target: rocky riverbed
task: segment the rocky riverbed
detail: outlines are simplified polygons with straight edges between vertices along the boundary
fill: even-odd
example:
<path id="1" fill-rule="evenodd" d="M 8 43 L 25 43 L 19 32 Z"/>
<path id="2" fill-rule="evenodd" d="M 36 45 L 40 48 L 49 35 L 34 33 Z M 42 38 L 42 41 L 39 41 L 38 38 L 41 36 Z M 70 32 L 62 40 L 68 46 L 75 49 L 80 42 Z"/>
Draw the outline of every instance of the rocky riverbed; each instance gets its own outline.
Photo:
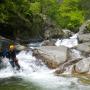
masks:
<path id="1" fill-rule="evenodd" d="M 56 71 L 55 72 L 59 74 L 62 73 L 63 73 L 68 69 L 66 68 L 70 68 L 70 73 L 73 74 L 77 73 L 78 74 L 83 74 L 90 75 L 90 39 L 89 35 L 90 33 L 86 32 L 88 33 L 84 33 L 86 29 L 84 28 L 80 28 L 80 31 L 75 35 L 74 35 L 71 37 L 67 39 L 65 39 L 57 40 L 57 42 L 53 44 L 50 45 L 50 41 L 48 46 L 48 44 L 43 44 L 46 46 L 42 46 L 38 48 L 35 48 L 33 51 L 33 55 L 37 57 L 37 58 L 42 60 L 48 67 L 56 69 Z M 81 32 L 83 33 L 80 33 Z"/>
<path id="2" fill-rule="evenodd" d="M 32 44 L 32 43 L 28 45 L 30 47 L 28 48 L 20 44 L 16 44 L 16 47 L 17 51 L 21 51 L 17 56 L 18 59 L 20 64 L 23 69 L 22 71 L 18 72 L 14 72 L 5 58 L 4 62 L 8 64 L 8 65 L 0 70 L 0 88 L 1 90 L 5 90 L 13 88 L 13 90 L 16 90 L 17 88 L 20 90 L 22 90 L 22 87 L 24 87 L 23 90 L 31 90 L 29 89 L 36 90 L 34 89 L 41 90 L 81 90 L 90 90 L 90 50 L 90 46 L 89 35 L 88 37 L 86 36 L 90 34 L 88 33 L 84 33 L 84 30 L 82 30 L 82 33 L 80 33 L 82 28 L 80 28 L 80 32 L 79 32 L 76 34 L 72 33 L 69 38 L 64 37 L 56 40 L 57 39 L 46 40 L 40 43 L 34 44 L 36 43 Z M 8 41 L 5 38 L 1 37 L 0 38 L 5 40 Z M 83 37 L 85 36 L 86 38 Z M 8 88 L 4 88 L 5 87 L 6 87 Z"/>

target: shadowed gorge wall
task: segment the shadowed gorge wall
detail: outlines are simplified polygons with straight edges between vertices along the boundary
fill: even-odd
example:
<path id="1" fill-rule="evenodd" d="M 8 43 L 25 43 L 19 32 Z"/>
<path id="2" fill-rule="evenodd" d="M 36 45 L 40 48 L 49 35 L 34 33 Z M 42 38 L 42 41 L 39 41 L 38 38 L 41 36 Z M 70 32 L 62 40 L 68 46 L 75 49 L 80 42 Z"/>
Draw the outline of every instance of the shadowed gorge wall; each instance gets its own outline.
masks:
<path id="1" fill-rule="evenodd" d="M 2 35 L 4 37 L 12 39 L 15 39 L 14 32 L 13 32 L 11 27 L 7 25 L 0 24 L 0 35 Z"/>

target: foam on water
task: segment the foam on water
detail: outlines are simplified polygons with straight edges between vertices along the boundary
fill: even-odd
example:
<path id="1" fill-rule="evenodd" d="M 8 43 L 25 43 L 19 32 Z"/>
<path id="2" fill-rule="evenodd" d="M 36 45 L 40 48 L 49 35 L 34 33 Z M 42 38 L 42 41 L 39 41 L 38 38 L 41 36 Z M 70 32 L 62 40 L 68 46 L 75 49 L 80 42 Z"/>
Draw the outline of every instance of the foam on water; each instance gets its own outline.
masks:
<path id="1" fill-rule="evenodd" d="M 61 39 L 63 40 L 57 39 L 57 40 L 55 44 L 57 46 L 58 46 L 62 45 L 70 48 L 74 46 L 78 45 L 77 34 L 74 35 L 68 39 Z"/>
<path id="2" fill-rule="evenodd" d="M 14 77 L 12 76 L 16 77 L 20 77 L 24 80 L 30 82 L 32 82 L 37 85 L 43 88 L 42 90 L 44 90 L 45 87 L 45 90 L 59 90 L 61 89 L 59 88 L 64 87 L 64 89 L 63 88 L 60 90 L 80 90 L 82 89 L 76 89 L 76 88 L 78 85 L 78 79 L 74 77 L 67 77 L 57 76 L 53 74 L 54 70 L 50 70 L 47 66 L 43 64 L 41 60 L 37 60 L 36 58 L 32 56 L 32 51 L 21 51 L 17 56 L 17 57 L 19 61 L 20 67 L 21 65 L 21 69 L 20 71 L 16 71 L 13 69 L 12 68 L 8 60 L 8 59 L 5 58 L 3 61 L 6 66 L 6 67 L 0 70 L 0 78 L 3 78 Z M 76 36 L 72 37 L 71 37 L 70 41 L 76 40 L 76 38 L 73 38 Z M 70 89 L 73 86 L 75 86 L 75 89 Z M 73 44 L 76 45 L 78 43 Z M 69 89 L 67 87 L 71 87 Z M 67 45 L 64 43 L 63 43 L 63 44 Z M 76 52 L 77 54 L 79 53 L 77 52 Z M 74 43 L 70 43 L 72 44 Z"/>
<path id="3" fill-rule="evenodd" d="M 46 88 L 54 88 L 62 86 L 69 86 L 73 83 L 72 82 L 76 84 L 77 84 L 78 79 L 76 78 L 68 78 L 55 76 L 53 73 L 53 70 L 48 69 L 42 62 L 37 60 L 36 58 L 32 56 L 32 52 L 31 51 L 27 52 L 25 51 L 20 52 L 17 56 L 17 57 L 19 60 L 20 65 L 23 70 L 19 71 L 19 72 L 12 69 L 12 68 L 7 59 L 5 59 L 5 61 L 7 65 L 8 66 L 0 70 L 0 78 L 3 78 L 14 77 L 12 76 L 16 77 L 20 77 L 27 81 L 29 81 L 35 83 L 40 86 Z"/>

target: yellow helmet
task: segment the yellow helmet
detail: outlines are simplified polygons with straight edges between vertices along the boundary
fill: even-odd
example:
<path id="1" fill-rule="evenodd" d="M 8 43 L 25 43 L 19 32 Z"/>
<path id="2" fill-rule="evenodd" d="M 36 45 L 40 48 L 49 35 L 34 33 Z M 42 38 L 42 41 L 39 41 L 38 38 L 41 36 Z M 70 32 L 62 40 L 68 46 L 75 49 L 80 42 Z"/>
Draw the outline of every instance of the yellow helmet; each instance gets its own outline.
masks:
<path id="1" fill-rule="evenodd" d="M 13 49 L 16 47 L 14 45 L 9 45 L 11 46 L 8 48 Z"/>

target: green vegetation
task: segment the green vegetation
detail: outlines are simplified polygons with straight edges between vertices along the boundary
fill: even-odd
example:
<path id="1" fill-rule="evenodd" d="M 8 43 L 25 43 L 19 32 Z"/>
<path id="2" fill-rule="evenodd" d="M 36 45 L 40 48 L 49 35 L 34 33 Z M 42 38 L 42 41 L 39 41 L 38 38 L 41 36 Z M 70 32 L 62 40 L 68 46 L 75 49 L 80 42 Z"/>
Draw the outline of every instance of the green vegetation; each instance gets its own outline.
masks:
<path id="1" fill-rule="evenodd" d="M 77 31 L 81 24 L 85 22 L 86 20 L 90 18 L 90 1 L 88 0 L 0 0 L 0 30 L 4 30 L 8 29 L 9 31 L 12 30 L 14 31 L 14 35 L 16 35 L 20 37 L 24 37 L 22 36 L 25 35 L 27 36 L 23 38 L 28 38 L 27 31 L 30 37 L 43 37 L 43 24 L 44 20 L 43 19 L 44 17 L 49 18 L 55 23 L 57 24 L 55 25 L 62 28 L 66 28 L 74 31 L 75 32 Z M 21 34 L 23 35 L 20 35 Z"/>
<path id="2" fill-rule="evenodd" d="M 59 18 L 60 21 L 59 24 L 63 26 L 61 27 L 67 28 L 74 29 L 74 30 L 81 25 L 84 21 L 84 14 L 83 16 L 84 11 L 79 9 L 78 6 L 79 8 L 79 4 L 78 4 L 80 0 L 64 0 L 64 1 L 61 5 L 59 9 L 59 13 L 60 17 L 59 16 L 60 20 Z"/>
<path id="3" fill-rule="evenodd" d="M 32 37 L 34 36 L 35 37 L 39 36 L 39 33 L 41 33 L 41 29 L 42 30 L 40 26 L 41 26 L 42 20 L 42 19 L 39 14 L 41 10 L 39 9 L 41 9 L 39 0 L 5 0 L 1 2 L 0 3 L 0 26 L 2 26 L 2 28 L 0 28 L 2 31 L 3 29 L 6 30 L 8 29 L 9 32 L 12 32 L 13 29 L 14 35 L 15 36 L 19 36 L 21 38 L 27 39 L 29 36 Z M 26 37 L 23 37 L 24 36 Z"/>
<path id="4" fill-rule="evenodd" d="M 84 10 L 81 8 L 79 8 L 80 2 L 80 0 L 64 0 L 60 3 L 56 1 L 58 0 L 43 0 L 45 4 L 44 9 L 47 8 L 45 12 L 45 10 L 43 11 L 45 15 L 46 14 L 47 15 L 55 21 L 59 26 L 63 28 L 67 28 L 73 30 L 74 29 L 75 30 L 83 23 L 85 19 Z"/>

